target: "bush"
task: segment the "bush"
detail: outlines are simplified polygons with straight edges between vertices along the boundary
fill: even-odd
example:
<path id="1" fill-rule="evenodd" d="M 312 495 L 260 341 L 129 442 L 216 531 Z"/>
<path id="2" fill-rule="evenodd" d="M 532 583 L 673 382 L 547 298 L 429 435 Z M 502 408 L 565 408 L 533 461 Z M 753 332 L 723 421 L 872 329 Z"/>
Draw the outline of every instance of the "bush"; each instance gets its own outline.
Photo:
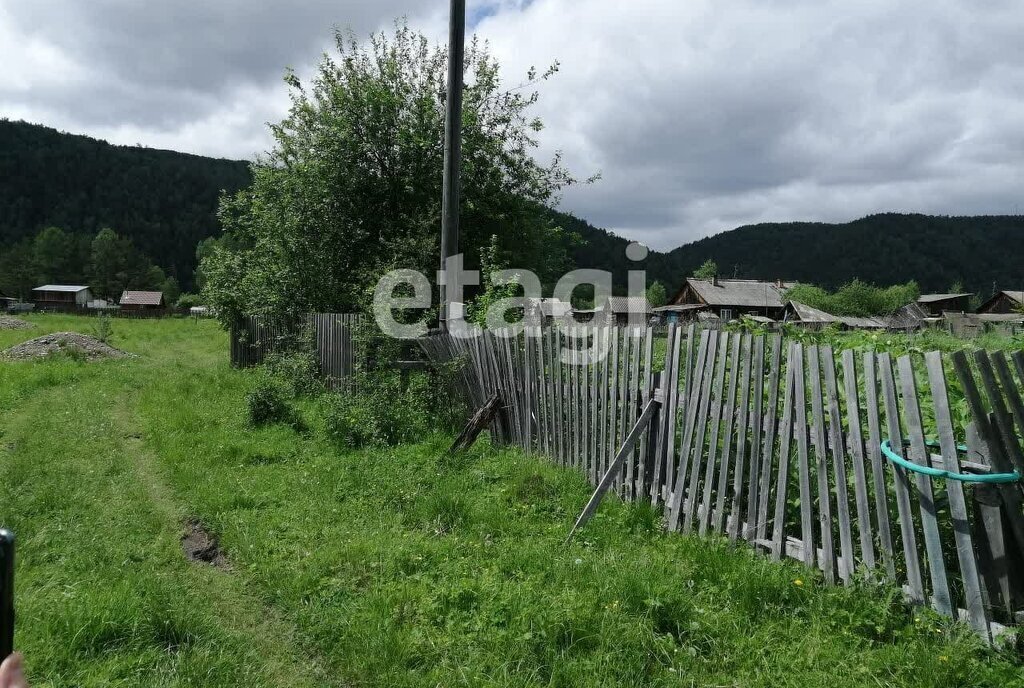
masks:
<path id="1" fill-rule="evenodd" d="M 295 350 L 281 353 L 272 353 L 265 359 L 264 366 L 267 373 L 287 386 L 293 395 L 310 395 L 322 391 L 323 386 L 319 376 L 319 366 L 314 355 L 310 351 Z"/>
<path id="2" fill-rule="evenodd" d="M 102 343 L 108 344 L 113 336 L 113 330 L 111 318 L 107 313 L 100 313 L 97 317 L 96 323 L 93 328 L 93 336 Z"/>
<path id="3" fill-rule="evenodd" d="M 192 307 L 205 305 L 202 296 L 192 293 L 182 293 L 175 304 L 178 309 L 188 309 Z"/>
<path id="4" fill-rule="evenodd" d="M 361 375 L 357 387 L 360 392 L 334 395 L 329 398 L 324 418 L 325 433 L 335 445 L 345 448 L 357 448 L 370 445 L 392 446 L 403 443 L 417 441 L 434 432 L 452 430 L 465 420 L 465 409 L 451 398 L 448 385 L 438 378 L 422 374 L 412 376 L 408 389 L 402 391 L 399 376 L 394 370 Z"/>
<path id="5" fill-rule="evenodd" d="M 267 375 L 260 375 L 257 379 L 256 384 L 246 397 L 248 420 L 250 425 L 256 427 L 276 423 L 294 423 L 295 415 L 288 401 L 288 390 L 282 382 Z"/>

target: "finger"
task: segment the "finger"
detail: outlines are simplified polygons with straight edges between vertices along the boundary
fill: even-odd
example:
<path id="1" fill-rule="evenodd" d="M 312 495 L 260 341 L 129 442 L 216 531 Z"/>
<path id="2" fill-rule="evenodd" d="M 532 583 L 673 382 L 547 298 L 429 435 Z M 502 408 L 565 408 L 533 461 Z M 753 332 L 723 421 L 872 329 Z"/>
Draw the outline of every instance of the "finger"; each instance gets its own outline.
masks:
<path id="1" fill-rule="evenodd" d="M 23 672 L 23 659 L 21 653 L 14 653 L 5 659 L 0 666 L 0 688 L 29 688 Z"/>

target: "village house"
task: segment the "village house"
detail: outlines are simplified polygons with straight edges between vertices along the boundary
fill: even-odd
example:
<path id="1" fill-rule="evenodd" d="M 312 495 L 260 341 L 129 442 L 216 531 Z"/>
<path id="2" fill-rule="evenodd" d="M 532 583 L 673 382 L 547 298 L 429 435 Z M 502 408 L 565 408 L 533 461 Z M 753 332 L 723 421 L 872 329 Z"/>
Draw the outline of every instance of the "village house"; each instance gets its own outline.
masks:
<path id="1" fill-rule="evenodd" d="M 127 311 L 161 310 L 165 308 L 164 297 L 163 293 L 159 291 L 141 291 L 127 290 L 122 293 L 119 303 L 122 310 Z"/>
<path id="2" fill-rule="evenodd" d="M 923 294 L 917 299 L 917 303 L 925 310 L 930 317 L 942 317 L 944 312 L 953 312 L 964 313 L 970 310 L 970 300 L 974 293 L 938 293 L 936 294 Z"/>
<path id="3" fill-rule="evenodd" d="M 999 292 L 979 307 L 977 311 L 980 314 L 988 313 L 995 314 L 1008 314 L 1018 312 L 1024 307 L 1024 291 L 1004 291 Z"/>
<path id="4" fill-rule="evenodd" d="M 658 312 L 675 313 L 684 316 L 680 319 L 692 319 L 699 313 L 710 313 L 724 321 L 730 321 L 744 315 L 780 320 L 784 314 L 785 307 L 784 294 L 798 283 L 779 280 L 773 282 L 747 279 L 723 279 L 715 277 L 710 279 L 687 278 L 683 285 L 673 298 L 668 307 L 664 307 Z"/>
<path id="5" fill-rule="evenodd" d="M 812 329 L 822 329 L 829 326 L 837 326 L 843 329 L 885 329 L 888 325 L 887 321 L 881 318 L 846 316 L 837 316 L 796 301 L 791 301 L 786 304 L 783 320 L 787 323 L 795 324 Z"/>
<path id="6" fill-rule="evenodd" d="M 94 298 L 89 287 L 80 285 L 70 285 L 48 284 L 32 289 L 32 301 L 39 310 L 68 310 L 85 307 Z"/>

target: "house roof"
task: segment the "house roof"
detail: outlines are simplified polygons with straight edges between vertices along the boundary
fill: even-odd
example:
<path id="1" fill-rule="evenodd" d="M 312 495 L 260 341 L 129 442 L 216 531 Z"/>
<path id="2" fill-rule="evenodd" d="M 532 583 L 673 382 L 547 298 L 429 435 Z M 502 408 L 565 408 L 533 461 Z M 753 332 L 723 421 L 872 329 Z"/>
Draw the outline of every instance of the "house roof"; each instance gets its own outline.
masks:
<path id="1" fill-rule="evenodd" d="M 973 296 L 973 293 L 939 293 L 935 294 L 921 294 L 917 300 L 918 303 L 930 303 L 954 299 Z"/>
<path id="2" fill-rule="evenodd" d="M 62 285 L 48 284 L 33 289 L 32 291 L 60 292 L 77 293 L 90 288 L 88 286 L 74 285 Z"/>
<path id="3" fill-rule="evenodd" d="M 783 293 L 791 287 L 796 286 L 796 282 L 782 282 L 781 287 L 774 282 L 744 279 L 719 279 L 714 281 L 705 279 L 687 278 L 687 282 L 702 301 L 712 306 L 735 306 L 756 308 L 760 307 L 783 308 Z"/>
<path id="4" fill-rule="evenodd" d="M 891 328 L 902 329 L 919 326 L 928 318 L 928 314 L 916 303 L 912 302 L 907 304 L 898 310 L 886 320 L 887 326 Z"/>
<path id="5" fill-rule="evenodd" d="M 1020 291 L 1000 290 L 977 309 L 977 313 L 983 313 L 999 299 L 1004 296 L 1020 304 L 1024 304 L 1024 291 Z"/>
<path id="6" fill-rule="evenodd" d="M 163 300 L 163 293 L 159 291 L 133 291 L 127 290 L 122 293 L 120 301 L 120 305 L 160 305 Z"/>
<path id="7" fill-rule="evenodd" d="M 887 326 L 886 322 L 881 318 L 846 316 L 836 316 L 796 301 L 790 301 L 789 304 L 802 323 L 842 324 L 850 328 L 861 329 L 881 329 Z"/>
<path id="8" fill-rule="evenodd" d="M 612 296 L 607 299 L 609 308 L 613 313 L 648 313 L 652 310 L 646 296 Z"/>

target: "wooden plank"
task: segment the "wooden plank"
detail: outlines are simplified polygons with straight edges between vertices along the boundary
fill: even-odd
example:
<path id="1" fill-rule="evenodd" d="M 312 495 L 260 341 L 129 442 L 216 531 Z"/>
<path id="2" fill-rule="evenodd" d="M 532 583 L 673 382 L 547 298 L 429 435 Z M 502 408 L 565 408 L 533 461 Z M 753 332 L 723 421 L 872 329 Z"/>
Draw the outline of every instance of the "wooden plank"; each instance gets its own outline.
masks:
<path id="1" fill-rule="evenodd" d="M 715 505 L 712 515 L 712 529 L 716 532 L 723 532 L 725 510 L 729 473 L 733 463 L 732 450 L 733 437 L 735 430 L 736 406 L 736 396 L 739 377 L 741 346 L 741 337 L 737 335 L 732 338 L 733 342 L 730 363 L 729 381 L 724 416 L 724 427 L 725 431 L 715 498 Z"/>
<path id="2" fill-rule="evenodd" d="M 650 399 L 627 436 L 611 465 L 597 486 L 593 494 L 581 513 L 567 537 L 565 543 L 569 542 L 575 533 L 587 523 L 595 512 L 601 501 L 614 481 L 627 455 L 632 452 L 640 437 L 646 430 L 656 409 L 660 405 L 656 399 Z"/>
<path id="3" fill-rule="evenodd" d="M 919 505 L 932 591 L 933 606 L 941 613 L 955 619 L 949 588 L 938 523 L 938 515 L 933 493 L 931 477 L 915 473 L 919 499 Z M 919 406 L 912 362 L 908 354 L 898 359 L 897 364 L 904 405 L 904 416 L 910 440 L 909 452 L 905 457 L 916 464 L 929 466 L 928 453 Z"/>
<path id="4" fill-rule="evenodd" d="M 917 604 L 924 604 L 925 599 L 910 496 L 910 480 L 903 468 L 895 464 L 889 464 L 893 473 L 900 529 L 911 601 Z M 903 446 L 902 436 L 891 360 L 888 352 L 877 355 L 886 415 L 888 441 L 892 447 L 899 448 Z"/>
<path id="5" fill-rule="evenodd" d="M 808 425 L 806 413 L 806 390 L 804 358 L 804 347 L 798 343 L 794 348 L 789 364 L 794 370 L 794 419 L 798 459 L 798 472 L 801 514 L 801 540 L 805 556 L 804 563 L 809 567 L 814 567 L 815 540 L 813 536 L 813 508 L 809 464 L 808 439 Z M 827 578 L 830 569 L 823 566 Z M 826 554 L 831 560 L 831 550 L 827 549 Z M 827 537 L 832 538 L 830 529 Z M 810 351 L 815 351 L 813 346 Z M 826 505 L 828 500 L 826 495 Z"/>
<path id="6" fill-rule="evenodd" d="M 673 363 L 673 351 L 676 351 L 676 364 L 678 364 L 678 329 L 677 324 L 673 322 L 668 325 L 661 389 L 664 399 L 664 404 L 660 415 L 661 429 L 655 454 L 653 476 L 651 483 L 650 497 L 652 506 L 656 506 L 661 498 L 663 482 L 663 476 L 666 460 L 666 453 L 670 440 L 670 435 L 674 436 L 674 427 L 669 424 L 674 422 L 676 377 L 676 372 Z"/>
<path id="7" fill-rule="evenodd" d="M 997 472 L 1012 472 L 1014 468 L 1004 449 L 1000 435 L 993 426 L 999 421 L 996 417 L 995 422 L 990 421 L 984 406 L 975 380 L 972 374 L 965 355 L 961 350 L 952 354 L 951 359 L 969 407 L 982 444 L 987 449 L 990 463 Z M 1024 517 L 1021 512 L 1021 494 L 1019 484 L 1000 483 L 997 488 L 1005 506 L 1005 510 L 1018 548 L 1024 551 Z"/>
<path id="8" fill-rule="evenodd" d="M 522 337 L 522 367 L 523 371 L 522 380 L 523 389 L 524 425 L 527 453 L 533 453 L 536 448 L 536 427 L 534 415 L 536 410 L 535 401 L 534 383 L 536 375 L 533 347 L 534 342 L 528 329 L 524 329 Z M 518 344 L 518 338 L 514 341 Z"/>
<path id="9" fill-rule="evenodd" d="M 995 351 L 990 354 L 991 362 L 1004 394 L 1010 413 L 1015 421 L 1020 435 L 1024 436 L 1024 402 L 1017 384 L 1013 377 L 1003 351 Z M 1015 441 L 1016 446 L 1020 448 L 1019 441 Z M 1015 439 L 1018 434 L 1014 433 Z M 1021 383 L 1024 384 L 1024 378 Z M 1024 352 L 1016 352 L 1020 354 Z"/>
<path id="10" fill-rule="evenodd" d="M 476 440 L 480 433 L 494 421 L 501 405 L 499 395 L 493 395 L 482 407 L 478 408 L 474 415 L 449 449 L 448 454 L 452 455 L 469 449 Z"/>
<path id="11" fill-rule="evenodd" d="M 713 394 L 713 381 L 715 377 L 716 363 L 718 358 L 717 354 L 722 332 L 712 332 L 708 348 L 707 367 L 700 392 L 701 396 L 697 417 L 697 422 L 693 447 L 692 466 L 683 523 L 683 532 L 690 533 L 692 529 L 694 516 L 697 505 L 700 500 L 698 491 L 700 483 L 704 453 L 704 441 L 708 418 L 708 413 Z"/>
<path id="12" fill-rule="evenodd" d="M 886 485 L 885 472 L 881 451 L 881 429 L 877 379 L 877 360 L 874 351 L 864 352 L 864 366 L 867 422 L 869 430 L 868 452 L 871 463 L 875 497 L 875 510 L 880 549 L 888 580 L 896 581 L 895 558 L 890 525 L 888 494 Z"/>
<path id="13" fill-rule="evenodd" d="M 787 357 L 786 376 L 779 450 L 779 459 L 777 473 L 776 498 L 774 511 L 772 537 L 772 559 L 779 561 L 784 551 L 785 535 L 784 531 L 785 519 L 786 496 L 788 484 L 788 476 L 793 430 L 793 413 L 795 405 L 796 357 L 795 350 L 799 345 L 791 343 Z M 767 481 L 762 484 L 760 499 L 767 503 L 770 491 Z M 763 461 L 769 470 L 765 472 L 770 476 L 771 454 L 766 454 Z M 757 531 L 762 530 L 760 524 Z M 800 366 L 802 378 L 802 365 Z"/>
<path id="14" fill-rule="evenodd" d="M 667 526 L 670 531 L 677 530 L 685 502 L 689 464 L 700 393 L 707 368 L 707 356 L 712 338 L 709 330 L 703 330 L 693 371 L 694 378 L 686 405 L 686 413 L 684 421 L 683 438 L 677 466 L 677 471 L 670 494 Z"/>
<path id="15" fill-rule="evenodd" d="M 778 334 L 773 337 L 772 346 L 771 372 L 769 382 L 767 421 L 763 429 L 763 442 L 758 449 L 761 473 L 757 490 L 765 493 L 757 495 L 759 504 L 756 537 L 765 538 L 769 516 L 769 499 L 772 462 L 778 414 L 779 384 L 781 379 L 782 357 L 782 336 Z M 757 435 L 761 435 L 762 412 L 759 406 L 763 391 L 763 380 L 755 380 L 755 405 L 754 430 Z"/>
<path id="16" fill-rule="evenodd" d="M 599 425 L 598 442 L 598 456 L 599 474 L 603 476 L 607 469 L 609 458 L 607 449 L 608 437 L 609 385 L 609 362 L 611 346 L 611 328 L 606 325 L 601 328 L 602 356 L 599 378 L 598 390 L 600 413 L 598 420 Z"/>
<path id="17" fill-rule="evenodd" d="M 564 390 L 564 382 L 562 360 L 563 349 L 561 328 L 553 325 L 549 331 L 551 350 L 550 350 L 553 373 L 553 393 L 554 415 L 553 429 L 555 433 L 556 452 L 557 462 L 561 465 L 565 466 L 567 453 L 565 438 L 565 429 L 566 425 L 563 402 Z"/>
<path id="18" fill-rule="evenodd" d="M 728 331 L 722 330 L 719 334 L 719 358 L 716 370 L 712 401 L 711 435 L 708 447 L 707 460 L 704 470 L 704 484 L 703 495 L 698 513 L 699 519 L 699 535 L 705 535 L 710 525 L 716 464 L 719 456 L 719 438 L 722 416 L 726 395 L 725 376 L 728 363 L 728 347 L 730 335 Z"/>
<path id="19" fill-rule="evenodd" d="M 609 445 L 619 446 L 618 439 L 623 437 L 618 428 L 620 400 L 620 387 L 619 383 L 620 371 L 619 367 L 620 357 L 620 351 L 619 346 L 621 338 L 621 332 L 619 328 L 613 326 L 610 330 L 611 339 L 610 368 L 610 381 L 608 435 L 608 440 Z M 614 454 L 610 452 L 612 459 Z"/>
<path id="20" fill-rule="evenodd" d="M 811 399 L 813 422 L 812 440 L 815 452 L 818 497 L 819 527 L 824 558 L 818 562 L 825 574 L 826 582 L 835 583 L 835 550 L 833 538 L 831 507 L 832 498 L 828 470 L 827 443 L 825 431 L 825 422 L 821 381 L 821 346 L 811 346 L 809 350 L 808 371 L 811 381 Z"/>
<path id="21" fill-rule="evenodd" d="M 681 332 L 678 328 L 672 347 L 671 365 L 672 373 L 668 383 L 668 391 L 666 415 L 666 438 L 663 457 L 664 465 L 663 469 L 660 473 L 661 479 L 660 499 L 667 503 L 671 492 L 671 485 L 675 473 L 674 456 L 675 457 L 678 416 L 682 402 L 680 398 L 680 385 L 679 370 L 681 343 Z M 692 324 L 690 328 L 691 334 L 693 330 Z"/>
<path id="22" fill-rule="evenodd" d="M 638 328 L 630 326 L 627 331 L 631 342 L 631 354 L 629 366 L 629 385 L 628 422 L 629 426 L 635 425 L 638 415 L 638 406 L 640 402 L 641 384 L 640 375 L 642 339 Z M 626 457 L 626 483 L 624 493 L 625 498 L 631 501 L 636 497 L 637 463 L 637 453 L 634 447 Z"/>
<path id="23" fill-rule="evenodd" d="M 946 480 L 946 489 L 961 575 L 968 621 L 972 628 L 984 638 L 989 641 L 989 623 L 985 609 L 968 516 L 963 484 L 954 480 Z M 942 455 L 946 460 L 945 471 L 960 472 L 960 464 L 952 422 L 941 355 L 938 351 L 924 354 L 932 396 L 934 414 Z"/>
<path id="24" fill-rule="evenodd" d="M 639 382 L 641 387 L 640 396 L 640 406 L 645 406 L 652 395 L 654 380 L 652 364 L 653 350 L 652 330 L 648 327 L 641 327 L 640 332 L 643 343 Z M 635 453 L 636 467 L 636 483 L 634 489 L 635 498 L 639 499 L 643 496 L 649 494 L 648 483 L 651 470 L 648 463 L 649 455 L 648 439 L 651 433 L 649 431 L 641 436 L 638 449 Z"/>
<path id="25" fill-rule="evenodd" d="M 830 346 L 820 347 L 820 361 L 825 383 L 825 395 L 828 400 L 829 421 L 836 495 L 837 512 L 839 523 L 841 561 L 852 565 L 854 561 L 852 528 L 847 480 L 845 448 L 835 366 L 834 352 Z M 841 565 L 839 573 L 844 583 L 849 585 L 854 570 Z"/>
<path id="26" fill-rule="evenodd" d="M 621 342 L 620 352 L 621 362 L 619 397 L 619 437 L 625 438 L 630 427 L 629 422 L 629 412 L 628 408 L 630 397 L 629 393 L 630 343 L 629 331 L 627 327 L 620 328 Z M 624 494 L 626 483 L 626 471 L 624 465 L 617 478 L 616 486 L 620 495 Z"/>
<path id="27" fill-rule="evenodd" d="M 1024 452 L 1015 433 L 1012 419 L 994 375 L 992 365 L 987 352 L 979 350 L 974 352 L 974 357 L 996 421 L 996 426 L 1003 446 L 1004 454 L 1010 461 L 1016 471 L 1024 474 Z"/>
<path id="28" fill-rule="evenodd" d="M 600 353 L 602 344 L 601 337 L 601 328 L 592 328 L 594 344 L 592 349 L 591 364 L 590 409 L 590 450 L 591 480 L 592 484 L 597 484 L 603 474 L 600 466 L 599 435 L 599 415 L 601 404 L 598 385 L 600 368 Z"/>
<path id="29" fill-rule="evenodd" d="M 843 377 L 847 415 L 849 422 L 848 444 L 854 471 L 854 486 L 861 558 L 868 570 L 873 570 L 876 564 L 873 533 L 871 524 L 867 473 L 866 469 L 858 387 L 856 360 L 853 350 L 847 349 L 842 352 Z"/>
<path id="30" fill-rule="evenodd" d="M 727 534 L 731 542 L 737 542 L 740 524 L 743 520 L 742 503 L 745 478 L 746 451 L 750 397 L 750 375 L 752 348 L 752 336 L 748 333 L 742 336 L 741 341 L 738 385 L 740 390 L 739 415 L 736 423 L 737 435 L 736 455 L 729 517 L 727 524 Z"/>
<path id="31" fill-rule="evenodd" d="M 750 464 L 743 537 L 752 542 L 757 536 L 758 521 L 762 519 L 758 512 L 760 501 L 760 485 L 762 465 L 762 436 L 764 405 L 764 386 L 765 364 L 764 351 L 765 337 L 761 335 L 752 337 L 753 356 L 751 372 L 751 400 L 752 408 L 748 418 L 750 442 Z M 771 375 L 777 375 L 778 371 L 772 370 Z"/>

